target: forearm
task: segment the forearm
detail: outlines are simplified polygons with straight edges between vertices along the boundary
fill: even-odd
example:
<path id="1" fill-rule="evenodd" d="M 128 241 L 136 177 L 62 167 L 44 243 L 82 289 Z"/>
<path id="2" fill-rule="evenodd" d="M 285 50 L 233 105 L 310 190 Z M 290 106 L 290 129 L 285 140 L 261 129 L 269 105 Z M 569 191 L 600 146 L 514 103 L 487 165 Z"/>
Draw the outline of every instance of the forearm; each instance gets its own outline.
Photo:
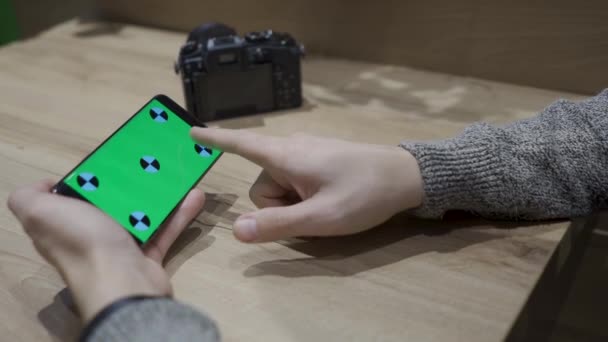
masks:
<path id="1" fill-rule="evenodd" d="M 538 116 L 502 127 L 479 124 L 471 126 L 459 137 L 439 142 L 425 143 L 403 142 L 402 146 L 413 154 L 418 161 L 423 179 L 425 196 L 423 205 L 413 213 L 427 217 L 439 217 L 449 210 L 465 210 L 492 217 L 538 219 L 571 217 L 585 215 L 604 204 L 608 190 L 608 90 L 599 95 L 579 103 L 559 101 L 546 108 Z"/>
<path id="2" fill-rule="evenodd" d="M 93 252 L 78 258 L 64 258 L 60 271 L 68 286 L 80 313 L 81 318 L 86 324 L 90 321 L 105 307 L 122 298 L 139 295 L 152 296 L 165 296 L 169 294 L 160 292 L 157 287 L 152 286 L 153 282 L 147 269 L 149 260 L 140 256 L 117 255 L 100 254 Z"/>

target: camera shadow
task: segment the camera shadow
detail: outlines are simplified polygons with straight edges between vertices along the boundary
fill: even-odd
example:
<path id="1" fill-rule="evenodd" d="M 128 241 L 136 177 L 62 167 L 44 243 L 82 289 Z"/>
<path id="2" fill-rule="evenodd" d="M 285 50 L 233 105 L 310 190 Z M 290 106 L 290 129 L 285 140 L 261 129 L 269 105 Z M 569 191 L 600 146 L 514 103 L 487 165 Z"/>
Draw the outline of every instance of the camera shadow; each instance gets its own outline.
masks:
<path id="1" fill-rule="evenodd" d="M 213 126 L 221 128 L 236 129 L 244 129 L 249 128 L 264 127 L 266 118 L 288 115 L 313 111 L 318 105 L 303 97 L 303 101 L 301 107 L 264 113 L 250 114 L 241 116 L 227 117 L 218 116 L 215 120 L 209 122 L 210 126 Z"/>

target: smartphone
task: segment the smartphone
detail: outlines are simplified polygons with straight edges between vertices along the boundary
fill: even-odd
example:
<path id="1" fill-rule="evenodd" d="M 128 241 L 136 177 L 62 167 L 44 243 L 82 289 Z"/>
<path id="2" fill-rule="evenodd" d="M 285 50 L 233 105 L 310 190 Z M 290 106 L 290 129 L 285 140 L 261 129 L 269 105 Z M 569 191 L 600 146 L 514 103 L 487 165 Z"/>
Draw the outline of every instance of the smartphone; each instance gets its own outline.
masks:
<path id="1" fill-rule="evenodd" d="M 114 219 L 131 234 L 140 245 L 145 245 L 158 231 L 188 193 L 211 168 L 221 155 L 222 151 L 201 145 L 192 140 L 189 133 L 192 126 L 204 126 L 185 110 L 165 95 L 156 95 L 55 185 L 52 192 L 87 201 L 101 210 Z"/>

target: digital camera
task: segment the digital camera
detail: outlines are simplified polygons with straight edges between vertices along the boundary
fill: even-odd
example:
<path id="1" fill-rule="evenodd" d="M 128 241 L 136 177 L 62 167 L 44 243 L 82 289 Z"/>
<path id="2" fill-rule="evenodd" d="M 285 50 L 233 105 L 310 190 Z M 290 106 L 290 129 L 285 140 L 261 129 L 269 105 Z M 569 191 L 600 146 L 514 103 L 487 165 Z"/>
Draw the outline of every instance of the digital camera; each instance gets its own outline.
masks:
<path id="1" fill-rule="evenodd" d="M 186 44 L 181 47 L 174 71 L 181 75 L 187 110 L 202 122 L 248 114 L 297 107 L 302 104 L 301 68 L 300 60 L 304 53 L 304 47 L 287 33 L 277 33 L 270 30 L 248 33 L 242 37 L 238 36 L 235 30 L 225 25 L 217 23 L 210 23 L 198 27 L 189 34 Z"/>

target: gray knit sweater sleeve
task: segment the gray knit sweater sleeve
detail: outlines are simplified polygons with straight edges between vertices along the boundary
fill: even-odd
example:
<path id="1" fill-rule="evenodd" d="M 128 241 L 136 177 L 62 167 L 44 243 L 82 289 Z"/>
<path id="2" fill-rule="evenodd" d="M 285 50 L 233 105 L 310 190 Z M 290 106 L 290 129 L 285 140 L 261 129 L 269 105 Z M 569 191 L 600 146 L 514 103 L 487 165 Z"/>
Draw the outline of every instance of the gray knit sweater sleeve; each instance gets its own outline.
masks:
<path id="1" fill-rule="evenodd" d="M 93 329 L 82 340 L 89 342 L 105 342 L 118 341 L 141 342 L 188 341 L 215 342 L 220 340 L 218 329 L 213 321 L 203 314 L 186 305 L 167 298 L 156 298 L 130 303 L 112 312 L 95 325 Z"/>
<path id="2" fill-rule="evenodd" d="M 598 208 L 604 206 L 608 197 L 608 88 L 598 95 L 578 103 L 560 100 L 547 107 L 538 116 L 501 127 L 480 123 L 469 127 L 460 136 L 448 140 L 432 142 L 402 142 L 401 146 L 411 152 L 419 162 L 424 183 L 425 197 L 422 206 L 413 211 L 416 215 L 432 218 L 441 217 L 447 210 L 467 210 L 486 217 L 535 219 L 564 218 L 585 215 Z"/>

